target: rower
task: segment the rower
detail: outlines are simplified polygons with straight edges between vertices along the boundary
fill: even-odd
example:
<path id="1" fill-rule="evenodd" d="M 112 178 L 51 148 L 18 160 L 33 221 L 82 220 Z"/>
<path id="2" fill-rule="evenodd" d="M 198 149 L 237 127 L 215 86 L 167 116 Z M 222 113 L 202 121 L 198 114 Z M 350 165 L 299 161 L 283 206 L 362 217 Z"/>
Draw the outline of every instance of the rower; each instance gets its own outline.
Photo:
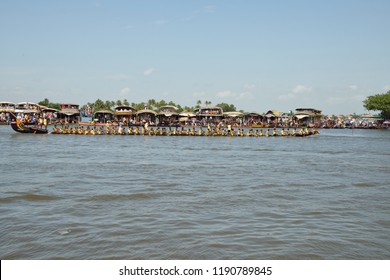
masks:
<path id="1" fill-rule="evenodd" d="M 291 134 L 292 136 L 296 136 L 296 131 L 294 127 Z"/>
<path id="2" fill-rule="evenodd" d="M 58 134 L 59 132 L 59 131 L 56 126 L 56 124 L 53 128 L 53 132 L 54 134 Z"/>

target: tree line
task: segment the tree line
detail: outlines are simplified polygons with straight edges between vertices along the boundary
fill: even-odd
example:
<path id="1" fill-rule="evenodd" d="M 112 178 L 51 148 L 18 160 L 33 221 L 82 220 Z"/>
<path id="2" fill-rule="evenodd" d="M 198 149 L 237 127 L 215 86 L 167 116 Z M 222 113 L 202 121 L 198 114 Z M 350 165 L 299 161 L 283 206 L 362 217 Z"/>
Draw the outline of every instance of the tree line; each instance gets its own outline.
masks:
<path id="1" fill-rule="evenodd" d="M 159 111 L 161 107 L 166 106 L 173 106 L 177 108 L 179 113 L 185 111 L 194 111 L 194 110 L 202 107 L 202 103 L 205 106 L 209 106 L 213 105 L 211 101 L 204 101 L 198 100 L 195 105 L 191 107 L 187 106 L 182 106 L 171 101 L 167 102 L 164 100 L 157 101 L 154 99 L 149 99 L 148 101 L 139 103 L 130 103 L 127 99 L 114 101 L 112 100 L 108 100 L 104 101 L 98 98 L 95 102 L 89 102 L 81 107 L 81 110 L 87 111 L 88 110 L 92 110 L 92 112 L 96 112 L 102 110 L 114 111 L 117 106 L 130 106 L 137 110 L 147 109 L 157 111 Z M 214 106 L 221 107 L 224 112 L 236 111 L 236 105 L 224 103 L 220 103 Z M 39 102 L 38 104 L 51 108 L 60 109 L 60 103 L 51 103 L 48 98 L 43 99 L 45 100 Z M 243 110 L 240 111 L 243 112 Z"/>
<path id="2" fill-rule="evenodd" d="M 390 90 L 383 94 L 378 94 L 370 96 L 369 96 L 363 101 L 363 105 L 367 110 L 371 110 L 380 111 L 381 113 L 381 117 L 385 119 L 389 119 L 390 117 Z"/>
<path id="3" fill-rule="evenodd" d="M 100 99 L 98 99 L 94 102 L 90 102 L 84 105 L 81 109 L 84 110 L 90 109 L 94 112 L 101 110 L 105 110 L 114 111 L 115 107 L 124 105 L 127 106 L 131 106 L 137 110 L 141 110 L 145 108 L 152 110 L 158 111 L 161 107 L 169 105 L 177 107 L 179 112 L 188 111 L 193 111 L 199 108 L 204 104 L 204 106 L 209 106 L 213 103 L 209 101 L 202 102 L 201 99 L 197 101 L 195 105 L 191 107 L 185 106 L 184 107 L 171 101 L 167 102 L 164 100 L 157 101 L 154 99 L 150 99 L 146 102 L 136 103 L 130 103 L 127 99 L 114 101 L 103 101 Z M 363 102 L 363 106 L 368 110 L 380 111 L 381 117 L 385 119 L 390 119 L 390 90 L 385 93 L 368 96 Z M 47 97 L 43 100 L 38 103 L 39 104 L 50 108 L 61 109 L 60 103 L 51 103 Z M 221 107 L 224 112 L 237 111 L 236 106 L 232 104 L 222 103 L 214 105 L 217 107 Z M 241 109 L 240 112 L 244 112 Z"/>
<path id="4" fill-rule="evenodd" d="M 139 103 L 131 103 L 126 100 L 128 99 L 113 101 L 108 100 L 104 102 L 98 98 L 95 102 L 83 105 L 93 109 L 91 110 L 94 112 L 101 110 L 105 110 L 114 111 L 116 106 L 130 106 L 137 110 L 147 109 L 157 111 L 159 111 L 161 107 L 168 106 L 173 106 L 177 108 L 179 113 L 185 111 L 193 111 L 199 108 L 204 104 L 204 106 L 209 106 L 213 103 L 209 101 L 203 102 L 199 99 L 195 105 L 191 107 L 187 106 L 182 106 L 172 101 L 168 102 L 164 100 L 157 101 L 154 99 L 149 99 L 148 101 Z M 236 111 L 235 105 L 231 104 L 224 103 L 220 103 L 214 106 L 221 107 L 225 111 Z"/>

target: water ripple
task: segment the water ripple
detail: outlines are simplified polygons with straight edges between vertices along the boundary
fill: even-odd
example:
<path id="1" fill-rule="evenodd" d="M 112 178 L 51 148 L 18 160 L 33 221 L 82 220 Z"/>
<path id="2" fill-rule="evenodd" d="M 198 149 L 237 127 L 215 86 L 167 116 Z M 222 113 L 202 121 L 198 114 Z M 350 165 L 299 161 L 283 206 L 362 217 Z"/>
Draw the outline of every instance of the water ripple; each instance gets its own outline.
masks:
<path id="1" fill-rule="evenodd" d="M 390 131 L 322 131 L 318 137 L 299 139 L 171 137 L 116 137 L 36 136 L 15 134 L 5 126 L 0 128 L 0 143 L 3 147 L 2 156 L 6 161 L 1 162 L 0 203 L 2 233 L 0 237 L 0 258 L 5 259 L 350 259 L 390 259 L 390 222 L 389 157 Z"/>

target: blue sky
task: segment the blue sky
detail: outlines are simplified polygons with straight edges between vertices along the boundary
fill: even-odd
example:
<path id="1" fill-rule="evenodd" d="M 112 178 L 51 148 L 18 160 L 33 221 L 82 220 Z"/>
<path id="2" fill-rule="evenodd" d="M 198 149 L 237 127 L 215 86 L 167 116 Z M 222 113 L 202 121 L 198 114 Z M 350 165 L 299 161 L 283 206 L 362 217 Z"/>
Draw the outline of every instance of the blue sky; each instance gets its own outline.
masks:
<path id="1" fill-rule="evenodd" d="M 321 109 L 326 114 L 365 113 L 362 102 L 367 96 L 390 90 L 390 0 L 346 1 L 228 0 L 223 1 L 183 0 L 171 0 L 115 1 L 96 0 L 40 1 L 0 0 L 0 101 L 26 101 L 37 102 L 47 98 L 52 102 L 84 104 L 98 99 L 107 100 L 126 99 L 130 102 L 140 103 L 149 99 L 172 101 L 183 106 L 194 106 L 198 100 L 211 101 L 213 105 L 223 102 L 236 105 L 237 109 L 263 113 L 271 108 L 286 112 L 301 107 L 311 107 Z"/>

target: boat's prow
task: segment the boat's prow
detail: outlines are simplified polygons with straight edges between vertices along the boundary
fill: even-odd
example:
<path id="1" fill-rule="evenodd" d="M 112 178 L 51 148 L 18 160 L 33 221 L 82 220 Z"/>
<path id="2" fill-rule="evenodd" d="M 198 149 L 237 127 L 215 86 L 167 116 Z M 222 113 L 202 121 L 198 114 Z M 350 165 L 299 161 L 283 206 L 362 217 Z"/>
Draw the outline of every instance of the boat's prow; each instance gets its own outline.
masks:
<path id="1" fill-rule="evenodd" d="M 11 122 L 11 128 L 17 132 L 22 133 L 43 134 L 48 134 L 48 130 L 46 129 L 33 127 L 25 126 L 21 121 L 17 119 L 17 120 Z"/>

